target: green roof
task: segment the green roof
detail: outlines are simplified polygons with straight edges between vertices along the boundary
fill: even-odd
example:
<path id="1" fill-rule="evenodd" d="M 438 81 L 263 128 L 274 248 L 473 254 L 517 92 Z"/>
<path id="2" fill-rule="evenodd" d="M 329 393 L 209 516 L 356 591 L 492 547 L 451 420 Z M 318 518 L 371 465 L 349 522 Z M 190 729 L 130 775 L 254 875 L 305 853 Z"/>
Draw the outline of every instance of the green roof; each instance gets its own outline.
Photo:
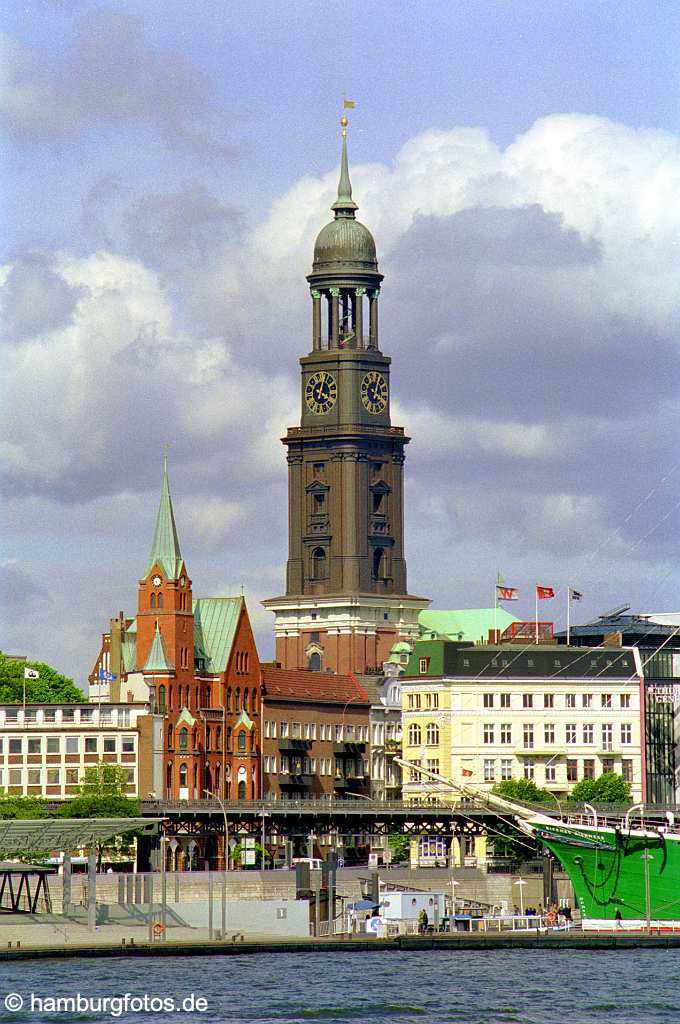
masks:
<path id="1" fill-rule="evenodd" d="M 183 565 L 169 488 L 166 455 L 164 459 L 162 489 L 151 552 L 147 563 L 145 575 L 149 573 L 155 564 L 160 566 L 168 579 L 178 579 Z"/>
<path id="2" fill-rule="evenodd" d="M 412 645 L 405 641 L 399 641 L 391 647 L 391 653 L 394 654 L 405 653 L 410 654 L 413 649 Z"/>
<path id="3" fill-rule="evenodd" d="M 453 610 L 424 610 L 419 613 L 419 625 L 422 633 L 435 634 L 445 639 L 487 643 L 489 638 L 489 630 L 496 628 L 502 631 L 515 621 L 516 617 L 511 615 L 502 607 L 492 608 Z"/>
<path id="4" fill-rule="evenodd" d="M 195 647 L 196 655 L 206 660 L 205 668 L 208 672 L 217 673 L 225 671 L 231 652 L 241 611 L 244 605 L 244 597 L 207 598 L 194 600 Z"/>
<path id="5" fill-rule="evenodd" d="M 168 661 L 166 656 L 164 642 L 157 622 L 154 637 L 146 663 L 143 667 L 142 671 L 147 672 L 169 672 L 174 671 L 174 667 Z"/>

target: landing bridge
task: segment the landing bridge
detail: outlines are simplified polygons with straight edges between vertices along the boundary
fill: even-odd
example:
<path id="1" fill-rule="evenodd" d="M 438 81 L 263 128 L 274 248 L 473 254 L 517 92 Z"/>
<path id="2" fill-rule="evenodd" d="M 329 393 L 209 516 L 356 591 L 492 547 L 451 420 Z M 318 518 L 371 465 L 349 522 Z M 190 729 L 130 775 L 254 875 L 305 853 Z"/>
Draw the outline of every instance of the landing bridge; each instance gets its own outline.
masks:
<path id="1" fill-rule="evenodd" d="M 142 803 L 142 815 L 164 819 L 162 830 L 167 837 L 189 836 L 193 838 L 223 835 L 227 820 L 229 832 L 260 835 L 264 824 L 267 834 L 284 838 L 336 832 L 387 835 L 397 832 L 416 835 L 479 835 L 498 822 L 498 813 L 480 803 L 464 802 L 441 804 L 350 799 L 324 800 L 224 801 L 206 800 L 146 801 Z"/>

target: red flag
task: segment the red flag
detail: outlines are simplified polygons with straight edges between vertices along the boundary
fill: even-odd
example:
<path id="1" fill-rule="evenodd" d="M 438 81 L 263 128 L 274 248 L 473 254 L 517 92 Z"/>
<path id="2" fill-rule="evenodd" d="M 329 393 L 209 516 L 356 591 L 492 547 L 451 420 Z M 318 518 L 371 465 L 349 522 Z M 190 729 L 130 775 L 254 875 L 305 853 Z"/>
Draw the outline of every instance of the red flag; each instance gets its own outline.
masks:
<path id="1" fill-rule="evenodd" d="M 545 587 L 536 585 L 536 595 L 538 599 L 551 599 L 555 597 L 555 593 L 553 587 Z"/>
<path id="2" fill-rule="evenodd" d="M 473 775 L 473 771 L 462 767 L 461 771 L 461 775 L 465 777 L 472 777 Z"/>
<path id="3" fill-rule="evenodd" d="M 518 590 L 515 588 L 502 586 L 497 584 L 496 587 L 496 596 L 497 600 L 518 600 Z"/>

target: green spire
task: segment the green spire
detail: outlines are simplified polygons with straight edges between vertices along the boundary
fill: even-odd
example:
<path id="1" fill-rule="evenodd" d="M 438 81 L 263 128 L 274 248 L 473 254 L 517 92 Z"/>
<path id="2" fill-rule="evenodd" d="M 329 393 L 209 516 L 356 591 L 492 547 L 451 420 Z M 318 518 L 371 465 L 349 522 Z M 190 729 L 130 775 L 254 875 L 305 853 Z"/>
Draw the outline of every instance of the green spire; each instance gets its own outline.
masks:
<path id="1" fill-rule="evenodd" d="M 352 188 L 349 173 L 347 151 L 347 117 L 341 118 L 342 136 L 341 169 L 336 202 L 330 208 L 335 211 L 335 219 L 343 217 L 354 219 L 354 211 L 359 208 L 352 198 Z"/>
<path id="2" fill-rule="evenodd" d="M 145 672 L 170 672 L 175 669 L 168 661 L 166 656 L 164 642 L 160 632 L 158 622 L 156 622 L 154 638 L 145 664 L 141 670 Z"/>
<path id="3" fill-rule="evenodd" d="M 146 570 L 147 575 L 155 563 L 161 566 L 168 579 L 178 579 L 183 562 L 178 539 L 168 481 L 167 464 L 167 455 L 164 455 L 163 478 L 161 495 L 152 547 Z"/>

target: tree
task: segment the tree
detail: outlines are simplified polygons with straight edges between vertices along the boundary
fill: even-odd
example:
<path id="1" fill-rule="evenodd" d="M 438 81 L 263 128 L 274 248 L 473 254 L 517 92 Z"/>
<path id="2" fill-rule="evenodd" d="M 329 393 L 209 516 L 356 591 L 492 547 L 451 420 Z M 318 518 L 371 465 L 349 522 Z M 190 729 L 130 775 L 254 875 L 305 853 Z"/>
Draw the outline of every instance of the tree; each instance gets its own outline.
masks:
<path id="1" fill-rule="evenodd" d="M 264 860 L 271 860 L 271 855 L 260 843 L 256 842 L 254 846 L 255 856 L 255 865 L 241 864 L 241 867 L 246 870 L 250 868 L 263 867 L 263 853 L 264 855 Z M 244 856 L 246 849 L 243 843 L 239 842 L 230 850 L 230 858 L 232 862 L 240 864 L 241 860 L 246 858 Z"/>
<path id="2" fill-rule="evenodd" d="M 389 846 L 393 852 L 393 859 L 395 863 L 399 863 L 410 860 L 410 848 L 411 836 L 400 833 L 389 835 L 388 840 Z"/>
<path id="3" fill-rule="evenodd" d="M 70 818 L 120 818 L 135 817 L 140 814 L 140 803 L 138 799 L 128 797 L 125 792 L 127 783 L 125 769 L 119 764 L 103 762 L 86 768 L 77 796 L 67 802 L 60 808 L 59 816 Z M 99 844 L 97 848 L 99 868 L 101 866 L 104 849 L 119 855 L 130 855 L 137 830 L 130 830 Z"/>
<path id="4" fill-rule="evenodd" d="M 83 693 L 75 686 L 73 680 L 63 675 L 47 664 L 33 661 L 25 661 L 8 658 L 0 651 L 0 703 L 9 704 L 22 704 L 24 699 L 24 681 L 27 704 L 82 703 L 86 700 Z M 27 666 L 39 672 L 39 679 L 24 679 L 24 670 Z"/>
<path id="5" fill-rule="evenodd" d="M 49 813 L 46 802 L 39 796 L 24 796 L 5 793 L 0 795 L 0 819 L 4 820 L 13 819 L 36 819 L 48 817 Z"/>
<path id="6" fill-rule="evenodd" d="M 539 803 L 554 802 L 554 798 L 550 792 L 537 786 L 533 780 L 522 778 L 502 781 L 493 786 L 491 792 L 502 797 L 512 800 L 516 800 L 525 803 Z"/>
<path id="7" fill-rule="evenodd" d="M 494 850 L 501 856 L 509 857 L 520 863 L 540 855 L 541 845 L 525 835 L 520 836 L 519 831 L 515 826 L 505 821 L 499 821 L 493 825 L 495 833 L 489 836 L 493 839 Z M 510 800 L 533 804 L 555 802 L 549 791 L 539 788 L 532 780 L 520 778 L 502 781 L 492 787 L 492 793 Z"/>
<path id="8" fill-rule="evenodd" d="M 630 784 L 619 774 L 608 772 L 594 779 L 584 779 L 575 786 L 568 797 L 570 801 L 578 803 L 607 804 L 626 804 L 631 802 L 631 793 Z"/>

